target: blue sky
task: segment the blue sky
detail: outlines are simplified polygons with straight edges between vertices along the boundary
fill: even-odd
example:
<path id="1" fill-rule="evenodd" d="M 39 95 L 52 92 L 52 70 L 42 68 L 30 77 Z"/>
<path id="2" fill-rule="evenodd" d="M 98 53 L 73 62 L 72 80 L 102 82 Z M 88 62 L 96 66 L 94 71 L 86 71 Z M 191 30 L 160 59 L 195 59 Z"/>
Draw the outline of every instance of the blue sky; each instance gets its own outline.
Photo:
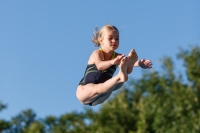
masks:
<path id="1" fill-rule="evenodd" d="M 50 115 L 60 116 L 62 114 L 73 111 L 83 111 L 84 106 L 78 101 L 75 94 L 77 86 L 84 73 L 87 63 L 88 58 L 93 50 L 98 49 L 91 43 L 91 39 L 95 26 L 100 27 L 109 23 L 116 26 L 120 32 L 120 46 L 117 52 L 121 53 L 128 54 L 131 48 L 135 48 L 139 58 L 151 59 L 153 63 L 153 69 L 144 71 L 159 70 L 161 65 L 159 60 L 165 56 L 169 56 L 173 58 L 175 62 L 177 72 L 183 72 L 183 67 L 180 61 L 175 58 L 179 47 L 186 49 L 190 44 L 199 45 L 200 37 L 200 1 L 196 0 L 174 0 L 164 1 L 154 0 L 150 1 L 146 0 L 142 1 L 116 1 L 112 0 L 108 1 L 104 0 L 100 1 L 89 0 L 85 1 L 78 0 L 74 1 L 62 0 L 58 1 L 48 0 L 36 0 L 32 1 L 18 0 L 1 0 L 0 3 L 0 101 L 7 104 L 8 108 L 0 113 L 0 119 L 9 119 L 20 112 L 29 108 L 33 109 L 40 118 Z M 140 78 L 143 71 L 139 68 L 135 68 L 129 77 L 136 79 Z M 91 108 L 97 110 L 102 106 L 99 105 Z"/>

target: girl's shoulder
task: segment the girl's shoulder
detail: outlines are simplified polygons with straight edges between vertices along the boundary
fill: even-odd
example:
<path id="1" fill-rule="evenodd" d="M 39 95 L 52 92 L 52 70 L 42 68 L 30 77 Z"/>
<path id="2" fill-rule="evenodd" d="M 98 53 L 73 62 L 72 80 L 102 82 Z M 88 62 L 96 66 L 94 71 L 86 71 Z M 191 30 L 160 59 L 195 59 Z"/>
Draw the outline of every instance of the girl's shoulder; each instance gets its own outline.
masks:
<path id="1" fill-rule="evenodd" d="M 94 50 L 91 55 L 92 56 L 96 57 L 97 56 L 101 56 L 101 54 L 100 50 Z"/>
<path id="2" fill-rule="evenodd" d="M 97 54 L 100 53 L 100 50 L 95 50 L 94 49 L 93 54 Z"/>
<path id="3" fill-rule="evenodd" d="M 89 61 L 88 59 L 88 64 L 94 64 L 96 60 L 97 61 L 100 61 L 103 57 L 100 52 L 99 50 L 94 50 L 90 56 Z"/>

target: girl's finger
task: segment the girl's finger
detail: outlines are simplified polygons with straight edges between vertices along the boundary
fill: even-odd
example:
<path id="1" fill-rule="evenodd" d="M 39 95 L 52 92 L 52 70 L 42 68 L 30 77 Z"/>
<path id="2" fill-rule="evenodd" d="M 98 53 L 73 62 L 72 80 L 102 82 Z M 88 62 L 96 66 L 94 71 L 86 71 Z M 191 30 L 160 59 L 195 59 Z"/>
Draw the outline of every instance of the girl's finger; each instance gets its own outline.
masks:
<path id="1" fill-rule="evenodd" d="M 144 57 L 141 61 L 141 62 L 145 62 L 145 61 Z"/>
<path id="2" fill-rule="evenodd" d="M 151 66 L 152 66 L 152 63 L 149 63 L 146 65 Z"/>

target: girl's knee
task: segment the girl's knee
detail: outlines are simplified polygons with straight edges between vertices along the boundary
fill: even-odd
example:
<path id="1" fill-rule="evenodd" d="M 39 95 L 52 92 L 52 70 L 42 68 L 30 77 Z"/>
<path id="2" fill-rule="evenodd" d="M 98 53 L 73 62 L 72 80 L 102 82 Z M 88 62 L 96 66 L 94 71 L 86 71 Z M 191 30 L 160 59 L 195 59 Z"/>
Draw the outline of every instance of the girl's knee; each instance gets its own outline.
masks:
<path id="1" fill-rule="evenodd" d="M 77 87 L 76 94 L 76 95 L 79 101 L 82 102 L 83 98 L 83 94 L 84 95 L 82 91 L 84 90 L 84 86 L 80 85 Z"/>
<path id="2" fill-rule="evenodd" d="M 94 86 L 93 84 L 89 84 L 85 85 L 79 85 L 77 88 L 76 95 L 79 101 L 84 104 L 93 99 L 98 95 L 97 91 L 95 91 Z"/>

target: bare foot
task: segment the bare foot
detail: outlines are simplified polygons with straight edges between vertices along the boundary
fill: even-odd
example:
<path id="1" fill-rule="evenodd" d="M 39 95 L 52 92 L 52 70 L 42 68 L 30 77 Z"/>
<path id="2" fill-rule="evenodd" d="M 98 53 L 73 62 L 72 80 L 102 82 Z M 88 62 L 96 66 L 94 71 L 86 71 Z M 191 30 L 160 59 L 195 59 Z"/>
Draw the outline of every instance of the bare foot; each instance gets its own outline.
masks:
<path id="1" fill-rule="evenodd" d="M 137 53 L 136 53 L 134 49 L 132 49 L 128 55 L 128 67 L 132 67 L 138 59 Z"/>
<path id="2" fill-rule="evenodd" d="M 120 64 L 119 67 L 119 74 L 118 72 L 119 76 L 119 82 L 124 82 L 128 80 L 127 67 L 128 63 L 128 59 L 126 57 L 122 59 Z"/>

